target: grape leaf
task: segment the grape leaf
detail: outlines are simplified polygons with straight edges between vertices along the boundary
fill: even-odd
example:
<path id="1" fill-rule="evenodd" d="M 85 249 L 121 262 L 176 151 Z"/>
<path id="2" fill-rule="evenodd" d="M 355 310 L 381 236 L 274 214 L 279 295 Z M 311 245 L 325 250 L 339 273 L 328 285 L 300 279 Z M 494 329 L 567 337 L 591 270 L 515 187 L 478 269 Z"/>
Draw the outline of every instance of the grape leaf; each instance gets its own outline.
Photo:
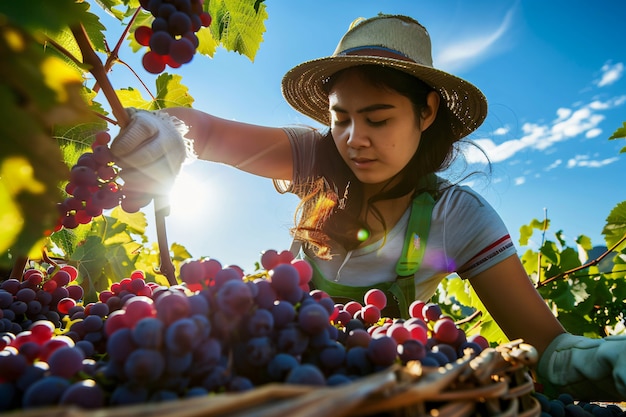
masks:
<path id="1" fill-rule="evenodd" d="M 139 109 L 147 110 L 151 108 L 151 102 L 143 98 L 140 92 L 132 87 L 116 90 L 116 94 L 122 105 L 124 108 L 133 107 Z"/>
<path id="2" fill-rule="evenodd" d="M 606 223 L 602 231 L 607 247 L 611 247 L 626 235 L 626 201 L 622 201 L 615 206 L 611 211 L 606 220 Z M 622 244 L 620 248 L 624 248 L 624 244 Z"/>
<path id="3" fill-rule="evenodd" d="M 0 1 L 0 16 L 3 16 L 3 20 L 12 25 L 18 26 L 32 32 L 47 30 L 55 31 L 72 24 L 79 23 L 82 19 L 85 6 L 73 0 L 57 0 L 53 1 L 45 0 L 31 0 L 27 1 Z"/>
<path id="4" fill-rule="evenodd" d="M 530 224 L 521 226 L 520 229 L 520 233 L 519 242 L 521 246 L 526 246 L 530 238 L 533 234 L 535 229 L 540 230 L 547 230 L 549 226 L 549 220 L 541 221 L 537 219 L 533 219 Z"/>
<path id="5" fill-rule="evenodd" d="M 158 77 L 156 81 L 157 96 L 152 105 L 154 110 L 158 109 L 178 106 L 187 107 L 191 107 L 194 100 L 188 92 L 188 88 L 181 83 L 182 76 L 178 75 L 174 75 L 166 73 L 162 73 Z"/>
<path id="6" fill-rule="evenodd" d="M 137 15 L 131 26 L 126 39 L 128 40 L 129 46 L 134 53 L 145 47 L 137 42 L 135 38 L 134 33 L 137 28 L 141 26 L 150 26 L 154 18 L 151 13 L 141 10 Z"/>
<path id="7" fill-rule="evenodd" d="M 198 36 L 199 44 L 197 50 L 198 53 L 211 57 L 213 57 L 217 49 L 218 43 L 213 36 L 209 27 L 203 27 L 196 33 L 197 38 Z"/>
<path id="8" fill-rule="evenodd" d="M 623 123 L 622 127 L 618 128 L 609 138 L 610 140 L 622 138 L 626 138 L 626 122 L 623 122 Z M 625 152 L 623 148 L 621 152 Z"/>
<path id="9" fill-rule="evenodd" d="M 234 51 L 248 57 L 252 62 L 263 39 L 263 33 L 265 32 L 264 21 L 267 17 L 265 4 L 261 3 L 258 8 L 258 13 L 255 9 L 256 1 L 246 0 L 212 0 L 209 4 L 209 12 L 213 19 L 210 28 L 213 36 L 227 51 Z"/>
<path id="10" fill-rule="evenodd" d="M 145 233 L 147 225 L 147 220 L 145 214 L 141 212 L 133 213 L 128 213 L 124 211 L 118 206 L 112 210 L 110 214 L 111 218 L 123 223 L 129 228 L 129 232 L 142 235 Z"/>

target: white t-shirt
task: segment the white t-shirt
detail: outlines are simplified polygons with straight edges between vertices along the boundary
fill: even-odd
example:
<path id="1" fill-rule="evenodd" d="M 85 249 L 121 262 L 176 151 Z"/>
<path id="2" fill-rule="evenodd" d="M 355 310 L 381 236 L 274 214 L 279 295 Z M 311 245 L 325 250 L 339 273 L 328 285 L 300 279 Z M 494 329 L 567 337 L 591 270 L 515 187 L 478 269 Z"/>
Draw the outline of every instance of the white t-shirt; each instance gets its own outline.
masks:
<path id="1" fill-rule="evenodd" d="M 420 269 L 415 273 L 415 299 L 428 300 L 434 294 L 439 283 L 446 276 L 455 272 L 463 279 L 471 278 L 517 252 L 508 232 L 499 215 L 481 196 L 468 187 L 456 185 L 444 190 L 434 205 L 426 248 Z M 348 286 L 364 286 L 397 279 L 395 267 L 402 250 L 410 212 L 410 207 L 394 227 L 388 232 L 384 245 L 382 240 L 348 252 L 338 244 L 331 247 L 332 260 L 320 260 L 307 251 L 309 256 L 326 279 Z M 294 185 L 310 179 L 315 158 L 316 144 L 323 135 L 314 129 L 299 127 L 284 128 L 291 142 L 294 156 Z"/>

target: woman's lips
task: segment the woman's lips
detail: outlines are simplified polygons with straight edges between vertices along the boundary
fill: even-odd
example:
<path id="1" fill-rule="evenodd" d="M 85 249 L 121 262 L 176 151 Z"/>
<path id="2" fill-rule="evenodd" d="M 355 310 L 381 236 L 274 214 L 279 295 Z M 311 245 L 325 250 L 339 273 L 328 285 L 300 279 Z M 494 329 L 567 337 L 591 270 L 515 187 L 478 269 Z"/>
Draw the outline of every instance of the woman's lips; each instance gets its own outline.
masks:
<path id="1" fill-rule="evenodd" d="M 373 164 L 375 161 L 375 159 L 364 158 L 362 157 L 358 157 L 356 158 L 351 158 L 351 159 L 355 166 L 360 167 L 366 167 Z"/>

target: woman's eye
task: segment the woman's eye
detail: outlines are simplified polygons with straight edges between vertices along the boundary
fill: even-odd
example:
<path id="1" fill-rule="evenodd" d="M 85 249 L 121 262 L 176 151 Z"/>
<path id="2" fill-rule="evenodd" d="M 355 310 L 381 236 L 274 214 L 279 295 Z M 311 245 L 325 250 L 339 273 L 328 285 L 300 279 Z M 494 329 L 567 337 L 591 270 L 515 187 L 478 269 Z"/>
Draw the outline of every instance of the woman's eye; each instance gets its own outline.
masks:
<path id="1" fill-rule="evenodd" d="M 383 126 L 387 123 L 388 119 L 384 119 L 382 120 L 368 120 L 368 124 L 372 125 L 370 126 L 378 127 Z"/>
<path id="2" fill-rule="evenodd" d="M 339 120 L 335 119 L 333 122 L 333 125 L 338 126 L 344 126 L 348 124 L 349 123 L 349 119 Z"/>

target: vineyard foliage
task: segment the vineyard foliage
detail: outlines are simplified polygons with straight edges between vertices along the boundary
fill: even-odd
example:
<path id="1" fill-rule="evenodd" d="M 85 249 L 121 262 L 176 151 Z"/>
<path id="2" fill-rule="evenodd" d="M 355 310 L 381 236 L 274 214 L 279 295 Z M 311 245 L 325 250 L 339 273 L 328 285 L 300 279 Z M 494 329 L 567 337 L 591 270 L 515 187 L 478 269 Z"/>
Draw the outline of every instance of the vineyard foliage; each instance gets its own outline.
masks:
<path id="1" fill-rule="evenodd" d="M 146 238 L 147 213 L 128 214 L 117 208 L 76 229 L 53 232 L 58 219 L 57 203 L 63 200 L 70 168 L 81 154 L 89 149 L 96 133 L 116 123 L 100 93 L 102 87 L 89 74 L 91 67 L 86 64 L 74 34 L 83 29 L 107 71 L 120 62 L 120 47 L 141 55 L 147 50 L 133 38 L 137 27 L 150 24 L 153 15 L 140 8 L 139 0 L 97 0 L 94 5 L 78 0 L 29 0 L 28 2 L 6 1 L 0 4 L 0 92 L 0 132 L 2 143 L 0 149 L 0 270 L 9 271 L 22 259 L 44 262 L 59 258 L 78 267 L 86 301 L 95 299 L 97 293 L 139 269 L 146 271 L 148 280 L 168 283 L 158 271 L 159 247 Z M 593 242 L 581 235 L 574 242 L 564 242 L 562 230 L 549 235 L 549 219 L 535 220 L 521 228 L 520 247 L 526 247 L 531 236 L 541 235 L 541 246 L 527 249 L 521 257 L 530 278 L 567 329 L 575 333 L 597 336 L 623 331 L 624 303 L 626 296 L 626 202 L 621 202 L 608 214 L 603 232 L 608 252 L 589 258 Z M 199 44 L 197 54 L 212 58 L 219 46 L 253 59 L 262 42 L 267 14 L 263 0 L 205 0 L 204 9 L 212 15 L 212 24 L 198 31 Z M 452 276 L 442 282 L 437 297 L 451 315 L 460 319 L 474 314 L 475 318 L 465 323 L 468 334 L 477 329 L 491 341 L 500 342 L 506 340 L 466 282 Z M 123 106 L 152 110 L 175 106 L 193 106 L 194 99 L 174 70 L 154 77 L 154 89 L 147 100 L 135 86 L 114 86 L 116 95 Z M 124 29 L 121 39 L 106 39 L 106 28 L 90 7 L 99 7 L 116 18 Z M 174 243 L 169 250 L 175 267 L 192 256 L 183 247 Z M 626 137 L 625 123 L 608 139 L 615 140 Z"/>

